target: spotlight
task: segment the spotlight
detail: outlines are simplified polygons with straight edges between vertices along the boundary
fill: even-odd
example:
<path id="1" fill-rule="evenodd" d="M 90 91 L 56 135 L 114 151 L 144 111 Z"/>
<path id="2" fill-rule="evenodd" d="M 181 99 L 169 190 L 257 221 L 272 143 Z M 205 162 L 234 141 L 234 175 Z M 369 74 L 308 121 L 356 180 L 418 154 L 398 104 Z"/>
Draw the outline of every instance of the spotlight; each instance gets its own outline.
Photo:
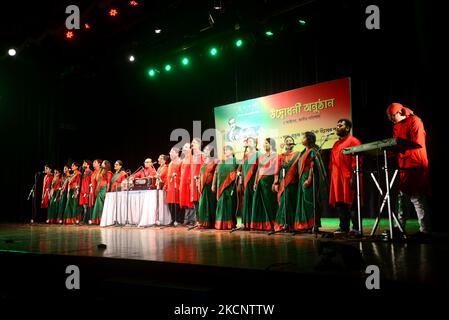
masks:
<path id="1" fill-rule="evenodd" d="M 116 9 L 112 9 L 109 11 L 109 15 L 112 17 L 116 17 L 118 14 L 118 10 Z"/>
<path id="2" fill-rule="evenodd" d="M 299 19 L 298 21 L 301 26 L 302 24 L 302 26 L 306 25 L 306 21 L 302 19 Z"/>
<path id="3" fill-rule="evenodd" d="M 164 68 L 166 70 L 164 71 L 170 72 L 172 70 L 172 66 L 170 64 L 166 64 Z"/>
<path id="4" fill-rule="evenodd" d="M 133 1 L 129 1 L 129 5 L 132 6 L 136 7 L 137 6 L 140 4 L 136 1 L 132 0 Z"/>
<path id="5" fill-rule="evenodd" d="M 155 77 L 156 73 L 156 70 L 154 69 L 149 69 L 148 71 L 148 75 L 151 77 Z"/>
<path id="6" fill-rule="evenodd" d="M 155 28 L 154 32 L 157 34 L 160 34 L 162 30 L 159 28 Z"/>
<path id="7" fill-rule="evenodd" d="M 135 61 L 135 57 L 132 55 L 131 54 L 128 58 L 130 62 L 134 62 Z"/>
<path id="8" fill-rule="evenodd" d="M 14 48 L 12 48 L 8 50 L 8 55 L 11 56 L 15 56 L 17 52 L 16 51 Z"/>
<path id="9" fill-rule="evenodd" d="M 181 60 L 182 65 L 187 66 L 190 62 L 190 61 L 188 57 L 183 57 Z"/>
<path id="10" fill-rule="evenodd" d="M 85 23 L 84 26 L 84 28 L 88 30 L 89 29 L 91 29 L 91 26 L 87 23 Z"/>
<path id="11" fill-rule="evenodd" d="M 218 49 L 214 47 L 212 47 L 209 51 L 210 55 L 212 56 L 216 56 L 218 53 Z"/>
<path id="12" fill-rule="evenodd" d="M 71 31 L 67 31 L 65 35 L 67 39 L 72 39 L 74 37 L 74 33 Z"/>
<path id="13" fill-rule="evenodd" d="M 241 39 L 237 39 L 235 42 L 235 46 L 237 47 L 241 47 L 243 44 L 243 40 Z"/>
<path id="14" fill-rule="evenodd" d="M 267 37 L 271 37 L 275 35 L 274 34 L 271 30 L 267 30 L 265 33 L 265 34 Z"/>

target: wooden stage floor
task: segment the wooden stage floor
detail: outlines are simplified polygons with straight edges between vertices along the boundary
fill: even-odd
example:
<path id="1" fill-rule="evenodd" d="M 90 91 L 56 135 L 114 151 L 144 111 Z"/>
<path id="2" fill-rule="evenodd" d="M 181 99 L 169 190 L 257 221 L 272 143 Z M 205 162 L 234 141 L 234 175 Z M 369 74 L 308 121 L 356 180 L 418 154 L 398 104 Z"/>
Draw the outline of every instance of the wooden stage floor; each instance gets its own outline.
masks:
<path id="1" fill-rule="evenodd" d="M 123 286 L 132 287 L 132 292 L 150 289 L 159 295 L 162 287 L 168 296 L 178 293 L 182 297 L 190 296 L 190 292 L 217 292 L 230 284 L 236 284 L 239 292 L 243 286 L 237 285 L 248 281 L 256 292 L 263 292 L 255 287 L 266 288 L 272 286 L 271 297 L 278 297 L 273 293 L 283 289 L 286 283 L 308 286 L 315 284 L 322 289 L 331 289 L 350 279 L 356 279 L 355 287 L 364 286 L 366 276 L 360 266 L 375 265 L 379 267 L 383 289 L 399 286 L 405 290 L 426 289 L 431 291 L 448 284 L 449 257 L 449 238 L 443 235 L 437 235 L 428 243 L 400 242 L 388 242 L 369 238 L 357 239 L 338 239 L 308 234 L 291 235 L 281 233 L 269 236 L 262 232 L 199 230 L 188 230 L 183 226 L 164 228 L 111 227 L 33 224 L 0 224 L 0 280 L 7 284 L 3 293 L 0 285 L 0 293 L 10 297 L 14 302 L 22 294 L 14 290 L 26 285 L 20 274 L 33 270 L 34 287 L 45 286 L 60 288 L 64 278 L 63 266 L 70 264 L 80 265 L 81 270 L 89 270 L 84 278 L 94 293 L 99 290 L 106 296 L 115 290 L 114 299 L 121 294 Z M 322 231 L 329 232 L 335 230 L 338 219 L 323 219 Z M 365 219 L 365 233 L 369 233 L 373 220 Z M 416 221 L 410 224 L 409 232 L 416 231 Z M 380 230 L 385 230 L 386 222 L 382 221 Z M 336 282 L 332 280 L 341 275 L 345 277 Z M 103 244 L 106 248 L 99 248 L 98 244 Z"/>

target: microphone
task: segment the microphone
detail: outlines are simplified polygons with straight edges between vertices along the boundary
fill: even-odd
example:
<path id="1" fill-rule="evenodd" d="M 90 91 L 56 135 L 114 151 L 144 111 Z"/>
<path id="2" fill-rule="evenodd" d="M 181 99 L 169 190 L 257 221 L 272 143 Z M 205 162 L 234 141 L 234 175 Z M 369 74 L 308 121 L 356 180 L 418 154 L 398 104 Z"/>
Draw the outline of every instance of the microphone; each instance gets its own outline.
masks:
<path id="1" fill-rule="evenodd" d="M 128 168 L 125 172 L 129 175 L 131 174 L 131 170 L 129 169 Z"/>

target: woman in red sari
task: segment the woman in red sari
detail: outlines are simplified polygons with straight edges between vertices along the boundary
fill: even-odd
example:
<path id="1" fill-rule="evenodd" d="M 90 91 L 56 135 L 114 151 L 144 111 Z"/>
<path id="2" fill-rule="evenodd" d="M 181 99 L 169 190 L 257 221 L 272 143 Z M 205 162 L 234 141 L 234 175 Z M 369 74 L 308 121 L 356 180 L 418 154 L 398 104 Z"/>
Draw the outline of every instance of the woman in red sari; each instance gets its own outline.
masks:
<path id="1" fill-rule="evenodd" d="M 127 174 L 123 169 L 123 163 L 121 160 L 117 160 L 114 165 L 115 173 L 112 177 L 110 181 L 110 191 L 112 192 L 121 191 L 121 183 L 126 179 L 128 175 Z"/>

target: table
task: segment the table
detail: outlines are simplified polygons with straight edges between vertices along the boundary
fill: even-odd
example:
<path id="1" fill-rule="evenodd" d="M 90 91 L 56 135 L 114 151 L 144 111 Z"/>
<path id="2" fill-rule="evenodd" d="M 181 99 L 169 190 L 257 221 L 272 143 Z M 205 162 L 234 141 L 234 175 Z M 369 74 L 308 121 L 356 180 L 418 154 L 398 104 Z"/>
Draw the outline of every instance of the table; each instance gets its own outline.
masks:
<path id="1" fill-rule="evenodd" d="M 165 201 L 166 196 L 164 190 L 142 190 L 138 191 L 107 192 L 100 225 L 103 227 L 113 225 L 117 215 L 117 222 L 120 224 L 126 224 L 127 210 L 128 212 L 128 223 L 132 225 L 136 225 L 140 227 L 144 227 L 154 225 L 158 219 L 161 225 L 169 224 L 171 220 L 168 206 Z"/>

